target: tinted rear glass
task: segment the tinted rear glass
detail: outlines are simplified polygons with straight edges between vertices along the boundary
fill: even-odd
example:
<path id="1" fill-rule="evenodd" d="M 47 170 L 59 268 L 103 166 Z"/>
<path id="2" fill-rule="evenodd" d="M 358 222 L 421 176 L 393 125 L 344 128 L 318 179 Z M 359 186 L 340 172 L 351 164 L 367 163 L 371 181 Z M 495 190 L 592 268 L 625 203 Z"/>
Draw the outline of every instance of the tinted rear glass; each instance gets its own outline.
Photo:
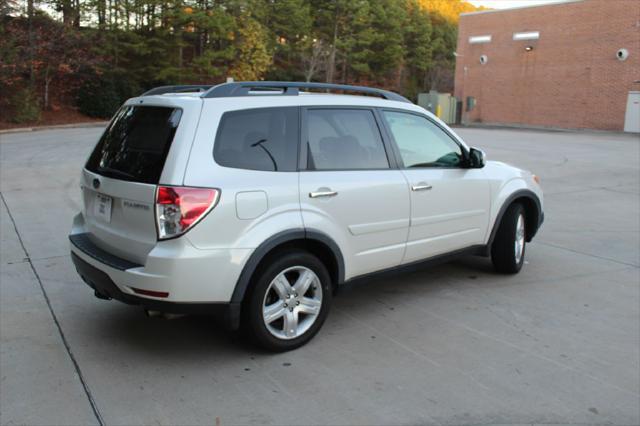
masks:
<path id="1" fill-rule="evenodd" d="M 102 175 L 118 179 L 153 184 L 158 183 L 166 158 L 181 117 L 181 109 L 165 107 L 147 106 L 125 106 L 120 109 L 98 143 L 87 163 L 86 168 L 91 171 Z"/>
<path id="2" fill-rule="evenodd" d="M 221 121 L 215 143 L 214 152 L 215 161 L 222 166 L 245 169 L 268 171 L 295 171 L 298 157 L 298 107 L 275 107 L 269 108 L 228 112 L 223 115 Z"/>

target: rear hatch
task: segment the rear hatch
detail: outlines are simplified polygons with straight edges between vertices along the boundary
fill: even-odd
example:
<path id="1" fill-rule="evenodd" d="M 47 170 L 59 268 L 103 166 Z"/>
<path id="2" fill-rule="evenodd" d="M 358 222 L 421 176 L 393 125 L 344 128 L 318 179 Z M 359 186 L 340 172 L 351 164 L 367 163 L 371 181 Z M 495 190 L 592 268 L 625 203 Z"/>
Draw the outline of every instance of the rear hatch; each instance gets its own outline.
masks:
<path id="1" fill-rule="evenodd" d="M 85 223 L 93 243 L 112 254 L 143 265 L 148 254 L 157 242 L 157 235 L 155 215 L 155 196 L 158 183 L 180 186 L 188 153 L 195 129 L 201 105 L 201 100 L 191 99 L 182 106 L 175 98 L 168 101 L 143 99 L 134 103 L 130 101 L 117 112 L 90 156 L 83 171 L 82 184 Z"/>

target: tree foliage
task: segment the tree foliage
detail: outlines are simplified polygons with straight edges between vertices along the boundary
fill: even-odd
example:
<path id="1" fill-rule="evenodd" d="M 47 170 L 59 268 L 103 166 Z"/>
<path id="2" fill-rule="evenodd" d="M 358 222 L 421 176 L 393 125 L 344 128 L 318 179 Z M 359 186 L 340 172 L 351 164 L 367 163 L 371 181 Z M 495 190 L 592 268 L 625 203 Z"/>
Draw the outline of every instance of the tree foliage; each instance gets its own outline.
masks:
<path id="1" fill-rule="evenodd" d="M 400 92 L 410 97 L 429 89 L 452 91 L 456 25 L 459 14 L 476 9 L 464 0 L 45 0 L 38 4 L 30 0 L 0 0 L 0 39 L 0 96 L 0 107 L 11 109 L 15 93 L 26 89 L 43 109 L 75 99 L 85 113 L 96 116 L 109 115 L 116 105 L 137 92 L 160 84 L 217 83 L 231 77 L 237 80 L 267 79 L 321 81 L 375 85 Z M 92 105 L 89 99 L 103 98 L 99 105 Z"/>
<path id="2" fill-rule="evenodd" d="M 460 14 L 470 12 L 482 10 L 486 10 L 486 7 L 476 7 L 465 1 L 439 0 L 418 0 L 418 4 L 425 10 L 435 12 L 446 21 L 456 24 Z"/>

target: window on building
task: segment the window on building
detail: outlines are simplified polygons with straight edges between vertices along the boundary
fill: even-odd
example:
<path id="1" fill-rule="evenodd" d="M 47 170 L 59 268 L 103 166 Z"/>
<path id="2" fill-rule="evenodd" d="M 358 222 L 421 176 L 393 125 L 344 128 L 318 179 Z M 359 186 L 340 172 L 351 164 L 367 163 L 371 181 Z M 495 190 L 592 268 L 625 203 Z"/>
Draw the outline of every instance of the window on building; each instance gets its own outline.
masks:
<path id="1" fill-rule="evenodd" d="M 477 36 L 470 36 L 469 39 L 469 43 L 472 44 L 476 44 L 487 43 L 491 42 L 493 36 L 489 35 L 479 35 Z"/>
<path id="2" fill-rule="evenodd" d="M 513 39 L 514 41 L 527 40 L 535 40 L 539 39 L 540 35 L 539 31 L 529 31 L 525 32 L 517 32 L 513 33 Z"/>

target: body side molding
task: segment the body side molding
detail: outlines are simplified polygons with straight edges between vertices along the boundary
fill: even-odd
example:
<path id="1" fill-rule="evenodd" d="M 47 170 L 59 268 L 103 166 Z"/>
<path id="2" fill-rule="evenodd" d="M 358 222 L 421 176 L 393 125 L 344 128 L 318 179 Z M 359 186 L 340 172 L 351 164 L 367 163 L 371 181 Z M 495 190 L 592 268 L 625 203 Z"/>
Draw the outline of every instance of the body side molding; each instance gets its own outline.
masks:
<path id="1" fill-rule="evenodd" d="M 487 249 L 485 245 L 473 245 L 468 247 L 437 255 L 427 258 L 373 272 L 360 275 L 351 278 L 342 284 L 346 285 L 372 278 L 378 278 L 390 275 L 414 271 L 447 262 L 461 257 L 474 255 L 483 256 Z"/>

